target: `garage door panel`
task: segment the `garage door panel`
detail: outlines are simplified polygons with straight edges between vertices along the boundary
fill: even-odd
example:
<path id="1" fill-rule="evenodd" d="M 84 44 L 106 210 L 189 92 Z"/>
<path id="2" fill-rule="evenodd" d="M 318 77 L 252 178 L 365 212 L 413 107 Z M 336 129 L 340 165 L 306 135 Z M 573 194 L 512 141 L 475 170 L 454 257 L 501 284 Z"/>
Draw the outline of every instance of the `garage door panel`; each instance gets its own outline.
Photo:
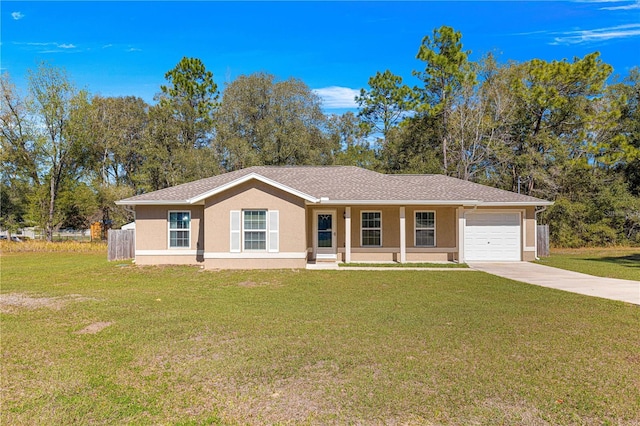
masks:
<path id="1" fill-rule="evenodd" d="M 521 261 L 521 236 L 520 215 L 516 213 L 467 213 L 464 234 L 464 256 L 466 261 Z"/>

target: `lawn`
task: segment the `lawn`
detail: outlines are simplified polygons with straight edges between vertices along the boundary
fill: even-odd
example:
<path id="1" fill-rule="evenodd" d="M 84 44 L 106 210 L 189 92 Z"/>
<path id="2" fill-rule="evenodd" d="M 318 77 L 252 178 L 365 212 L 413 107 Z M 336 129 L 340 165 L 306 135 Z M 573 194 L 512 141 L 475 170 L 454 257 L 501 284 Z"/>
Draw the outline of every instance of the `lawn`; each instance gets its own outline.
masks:
<path id="1" fill-rule="evenodd" d="M 545 265 L 603 277 L 624 279 L 640 281 L 640 247 L 628 248 L 615 247 L 613 248 L 593 248 L 571 249 L 552 249 L 550 257 L 541 258 L 537 263 Z"/>
<path id="2" fill-rule="evenodd" d="M 1 424 L 432 424 L 640 424 L 640 308 L 635 305 L 589 297 L 518 283 L 474 271 L 264 271 L 212 272 L 189 267 L 135 267 L 125 262 L 106 263 L 104 253 L 3 253 L 1 260 Z"/>

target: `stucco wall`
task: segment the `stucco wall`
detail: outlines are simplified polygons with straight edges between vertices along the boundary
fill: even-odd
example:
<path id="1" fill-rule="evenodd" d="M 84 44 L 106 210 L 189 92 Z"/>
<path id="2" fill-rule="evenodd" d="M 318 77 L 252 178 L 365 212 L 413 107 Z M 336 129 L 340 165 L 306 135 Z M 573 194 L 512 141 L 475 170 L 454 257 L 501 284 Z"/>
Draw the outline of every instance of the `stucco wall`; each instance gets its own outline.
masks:
<path id="1" fill-rule="evenodd" d="M 258 209 L 279 210 L 279 252 L 305 252 L 307 247 L 305 227 L 305 207 L 304 200 L 288 193 L 258 181 L 249 181 L 205 200 L 204 220 L 206 224 L 205 235 L 205 253 L 230 253 L 230 211 L 235 210 Z"/>
<path id="2" fill-rule="evenodd" d="M 208 269 L 303 269 L 306 267 L 307 259 L 282 259 L 272 258 L 270 259 L 205 259 L 204 266 Z"/>
<path id="3" fill-rule="evenodd" d="M 204 235 L 203 210 L 203 206 L 199 205 L 193 205 L 189 206 L 136 206 L 136 250 L 169 250 L 168 231 L 168 217 L 169 211 L 191 211 L 191 223 L 190 246 L 189 250 L 198 250 L 203 248 Z"/>

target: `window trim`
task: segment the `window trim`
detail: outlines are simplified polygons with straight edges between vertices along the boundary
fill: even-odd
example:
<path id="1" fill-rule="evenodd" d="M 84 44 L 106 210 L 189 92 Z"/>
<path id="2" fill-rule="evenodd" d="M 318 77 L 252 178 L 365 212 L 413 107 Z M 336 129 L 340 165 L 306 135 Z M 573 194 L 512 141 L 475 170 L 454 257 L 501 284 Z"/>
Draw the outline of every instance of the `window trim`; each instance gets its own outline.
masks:
<path id="1" fill-rule="evenodd" d="M 242 209 L 241 220 L 241 242 L 242 252 L 269 252 L 269 209 L 264 209 L 252 208 L 250 209 Z M 256 211 L 265 211 L 265 229 L 245 229 L 245 212 L 253 212 Z M 247 249 L 245 246 L 246 240 L 245 233 L 248 232 L 264 232 L 265 236 L 265 249 Z"/>
<path id="2" fill-rule="evenodd" d="M 414 218 L 414 247 L 426 247 L 424 248 L 433 247 L 437 247 L 437 238 L 436 240 L 437 235 L 436 228 L 437 228 L 436 223 L 437 219 L 435 210 L 415 210 L 413 220 Z M 417 245 L 417 230 L 433 230 L 434 237 L 434 241 L 433 245 Z M 433 213 L 433 227 L 418 227 L 418 221 L 416 217 L 418 213 Z"/>
<path id="3" fill-rule="evenodd" d="M 382 210 L 360 210 L 360 247 L 364 248 L 383 247 L 383 233 L 382 231 L 383 227 Z M 380 230 L 380 245 L 363 245 L 363 230 Z M 380 217 L 380 228 L 364 228 L 363 223 L 364 221 L 362 216 L 366 213 L 378 213 Z"/>
<path id="4" fill-rule="evenodd" d="M 175 250 L 191 250 L 191 232 L 192 214 L 191 210 L 183 210 L 168 210 L 167 215 L 167 245 L 168 249 Z M 182 229 L 171 229 L 171 213 L 189 213 L 188 228 Z M 171 231 L 188 231 L 188 244 L 186 247 L 178 246 L 171 246 Z"/>

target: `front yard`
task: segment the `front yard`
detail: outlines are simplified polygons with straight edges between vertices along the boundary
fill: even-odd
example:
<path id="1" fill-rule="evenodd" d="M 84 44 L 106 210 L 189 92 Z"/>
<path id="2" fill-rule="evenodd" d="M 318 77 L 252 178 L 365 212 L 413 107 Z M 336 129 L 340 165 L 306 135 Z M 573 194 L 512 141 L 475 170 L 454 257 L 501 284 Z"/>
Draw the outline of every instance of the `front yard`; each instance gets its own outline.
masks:
<path id="1" fill-rule="evenodd" d="M 616 278 L 640 281 L 640 247 L 615 247 L 611 248 L 593 248 L 571 249 L 552 249 L 550 257 L 541 258 L 537 263 L 545 265 L 608 278 Z"/>
<path id="2" fill-rule="evenodd" d="M 1 292 L 2 424 L 277 424 L 640 424 L 640 307 L 513 282 L 474 271 L 276 271 L 210 272 L 188 267 L 134 267 L 125 262 L 108 264 L 103 253 L 3 253 L 1 260 Z"/>

